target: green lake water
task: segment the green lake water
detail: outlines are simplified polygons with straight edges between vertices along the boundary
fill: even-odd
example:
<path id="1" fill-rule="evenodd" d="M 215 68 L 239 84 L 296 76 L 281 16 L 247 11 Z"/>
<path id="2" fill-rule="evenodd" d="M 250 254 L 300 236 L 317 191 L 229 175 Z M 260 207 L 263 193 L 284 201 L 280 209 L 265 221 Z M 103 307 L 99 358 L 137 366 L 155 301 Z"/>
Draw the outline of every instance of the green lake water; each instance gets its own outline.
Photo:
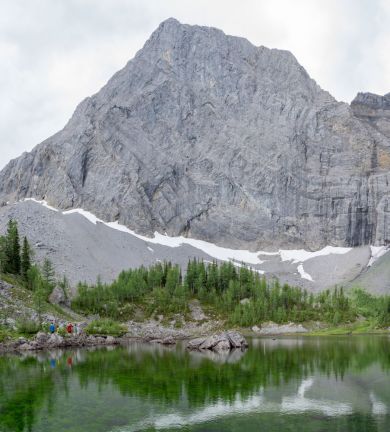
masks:
<path id="1" fill-rule="evenodd" d="M 132 343 L 124 347 L 42 352 L 0 356 L 0 431 L 79 432 L 176 431 L 341 431 L 390 431 L 390 336 L 345 337 L 266 338 L 250 340 L 250 347 L 246 352 L 235 351 L 225 356 L 187 352 L 181 344 L 171 348 L 148 344 Z"/>

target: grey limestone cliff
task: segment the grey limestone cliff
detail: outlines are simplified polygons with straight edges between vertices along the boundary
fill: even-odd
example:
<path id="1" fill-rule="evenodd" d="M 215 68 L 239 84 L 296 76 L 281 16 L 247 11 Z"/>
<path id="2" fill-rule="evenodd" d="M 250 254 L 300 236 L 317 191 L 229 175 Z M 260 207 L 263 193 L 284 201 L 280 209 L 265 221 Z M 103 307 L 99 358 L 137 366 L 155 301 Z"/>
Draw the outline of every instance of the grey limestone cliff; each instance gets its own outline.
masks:
<path id="1" fill-rule="evenodd" d="M 246 39 L 228 36 L 216 29 L 182 24 L 172 18 L 160 25 L 136 56 L 97 93 L 80 104 L 65 128 L 27 153 L 10 162 L 0 174 L 0 201 L 15 201 L 27 197 L 43 198 L 53 205 L 63 209 L 81 207 L 106 220 L 118 220 L 139 233 L 150 234 L 156 231 L 199 238 L 233 247 L 267 248 L 301 246 L 314 249 L 326 245 L 358 245 L 390 242 L 390 140 L 384 131 L 365 119 L 347 104 L 338 102 L 313 81 L 290 52 L 252 46 Z"/>
<path id="2" fill-rule="evenodd" d="M 383 96 L 370 93 L 359 93 L 352 102 L 351 105 L 354 114 L 362 120 L 367 122 L 372 126 L 389 138 L 390 138 L 390 93 Z"/>

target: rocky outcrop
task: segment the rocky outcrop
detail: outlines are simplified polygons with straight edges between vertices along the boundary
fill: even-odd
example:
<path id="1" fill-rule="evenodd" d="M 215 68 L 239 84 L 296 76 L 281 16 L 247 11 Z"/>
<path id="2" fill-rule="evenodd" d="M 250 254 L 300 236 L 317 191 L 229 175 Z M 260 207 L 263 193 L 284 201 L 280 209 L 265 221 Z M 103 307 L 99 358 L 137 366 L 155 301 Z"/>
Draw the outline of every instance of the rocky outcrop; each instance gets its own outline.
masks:
<path id="1" fill-rule="evenodd" d="M 290 334 L 307 333 L 308 329 L 301 324 L 292 323 L 284 324 L 277 324 L 273 322 L 262 323 L 261 326 L 253 326 L 252 331 L 259 335 L 273 335 Z"/>
<path id="2" fill-rule="evenodd" d="M 126 337 L 130 338 L 139 339 L 148 342 L 152 341 L 162 343 L 174 340 L 181 340 L 209 334 L 222 325 L 221 321 L 209 320 L 201 323 L 194 321 L 186 322 L 181 321 L 180 329 L 175 327 L 176 322 L 171 322 L 168 326 L 156 321 L 150 320 L 149 321 L 141 322 L 130 321 L 126 323 L 127 330 Z"/>
<path id="3" fill-rule="evenodd" d="M 390 139 L 390 93 L 383 96 L 370 93 L 359 93 L 351 103 L 351 107 L 355 115 L 372 126 Z M 381 154 L 379 158 L 383 157 Z"/>
<path id="4" fill-rule="evenodd" d="M 120 339 L 112 336 L 96 336 L 84 334 L 78 335 L 62 336 L 58 334 L 50 334 L 39 332 L 32 341 L 22 338 L 15 342 L 10 343 L 7 347 L 2 347 L 9 350 L 24 351 L 41 350 L 45 349 L 69 347 L 83 347 L 105 345 L 114 345 L 119 343 Z"/>
<path id="5" fill-rule="evenodd" d="M 187 343 L 187 349 L 192 350 L 211 350 L 217 352 L 225 351 L 238 348 L 245 349 L 248 345 L 244 337 L 240 333 L 233 331 L 229 331 L 218 334 L 209 336 L 209 337 L 198 338 L 191 340 Z"/>
<path id="6" fill-rule="evenodd" d="M 327 244 L 352 246 L 390 242 L 390 141 L 385 129 L 363 119 L 356 109 L 358 104 L 340 103 L 317 85 L 290 52 L 254 46 L 244 39 L 228 36 L 216 29 L 181 24 L 172 18 L 160 25 L 136 56 L 97 93 L 80 104 L 65 128 L 27 153 L 9 163 L 0 174 L 0 202 L 19 200 L 26 197 L 45 198 L 50 204 L 62 209 L 81 207 L 108 221 L 118 220 L 139 233 L 151 235 L 155 231 L 194 237 L 229 246 L 259 249 L 291 246 L 318 249 Z"/>

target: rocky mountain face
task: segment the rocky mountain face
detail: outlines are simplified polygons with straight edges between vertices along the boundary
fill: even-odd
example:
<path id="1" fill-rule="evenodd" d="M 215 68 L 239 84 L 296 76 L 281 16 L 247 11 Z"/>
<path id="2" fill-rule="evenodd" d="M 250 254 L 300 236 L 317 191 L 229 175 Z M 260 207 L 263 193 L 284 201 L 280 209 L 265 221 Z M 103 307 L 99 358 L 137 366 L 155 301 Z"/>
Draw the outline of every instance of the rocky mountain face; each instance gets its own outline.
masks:
<path id="1" fill-rule="evenodd" d="M 390 93 L 382 96 L 370 93 L 359 93 L 351 103 L 351 107 L 355 115 L 362 120 L 367 122 L 390 139 Z"/>
<path id="2" fill-rule="evenodd" d="M 388 96 L 359 95 L 351 106 L 338 102 L 315 83 L 289 52 L 252 46 L 246 39 L 228 36 L 218 29 L 184 25 L 173 19 L 163 22 L 133 59 L 96 94 L 81 103 L 64 129 L 9 164 L 0 174 L 0 200 L 5 202 L 30 197 L 42 199 L 61 209 L 81 207 L 106 220 L 118 220 L 137 232 L 150 235 L 155 231 L 198 238 L 232 247 L 267 248 L 304 246 L 315 250 L 329 243 L 335 246 L 390 243 L 390 144 L 388 124 Z"/>

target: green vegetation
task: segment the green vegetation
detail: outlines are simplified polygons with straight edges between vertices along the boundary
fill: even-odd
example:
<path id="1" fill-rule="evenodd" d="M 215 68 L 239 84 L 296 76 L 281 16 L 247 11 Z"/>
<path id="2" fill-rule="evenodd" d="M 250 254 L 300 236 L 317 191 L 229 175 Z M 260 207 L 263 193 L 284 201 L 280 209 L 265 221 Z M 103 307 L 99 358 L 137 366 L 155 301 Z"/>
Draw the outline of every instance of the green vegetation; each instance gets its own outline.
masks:
<path id="1" fill-rule="evenodd" d="M 228 320 L 230 325 L 249 326 L 267 321 L 273 321 L 277 323 L 316 321 L 322 321 L 335 326 L 344 323 L 352 323 L 360 315 L 375 322 L 376 326 L 387 326 L 390 320 L 390 297 L 374 297 L 367 293 L 355 289 L 352 296 L 348 296 L 342 288 L 336 288 L 332 291 L 328 290 L 316 295 L 312 294 L 298 287 L 292 287 L 286 284 L 282 285 L 277 281 L 268 281 L 256 272 L 243 266 L 237 268 L 231 262 L 218 265 L 214 263 L 206 265 L 203 261 L 193 260 L 188 263 L 186 274 L 183 279 L 179 266 L 169 263 L 157 264 L 149 268 L 142 267 L 122 272 L 113 284 L 102 284 L 100 280 L 95 285 L 79 284 L 77 295 L 72 302 L 72 309 L 87 314 L 96 314 L 114 319 L 127 319 L 129 314 L 124 311 L 133 311 L 135 306 L 140 307 L 149 315 L 160 313 L 167 315 L 181 312 L 185 314 L 188 310 L 188 302 L 194 298 L 199 299 L 205 307 L 210 308 Z"/>
<path id="2" fill-rule="evenodd" d="M 32 262 L 32 250 L 27 238 L 25 236 L 21 246 L 17 222 L 11 219 L 8 223 L 6 235 L 0 237 L 0 272 L 5 280 L 7 275 L 12 277 L 13 281 L 34 292 L 34 296 L 38 312 L 42 310 L 42 304 L 46 301 L 56 285 L 55 274 L 51 261 L 46 258 L 41 268 Z"/>
<path id="3" fill-rule="evenodd" d="M 124 327 L 117 322 L 110 319 L 101 319 L 99 320 L 95 320 L 89 323 L 85 330 L 87 334 L 94 335 L 104 335 L 119 336 L 123 335 L 126 331 Z"/>
<path id="4" fill-rule="evenodd" d="M 140 320 L 161 314 L 166 320 L 176 314 L 187 315 L 189 311 L 189 302 L 197 298 L 210 315 L 215 314 L 226 321 L 229 325 L 247 327 L 269 321 L 278 323 L 319 321 L 328 323 L 329 331 L 342 332 L 363 332 L 390 326 L 390 296 L 376 297 L 360 289 L 355 289 L 347 294 L 341 287 L 315 294 L 309 294 L 306 290 L 285 284 L 281 285 L 278 280 L 267 280 L 255 271 L 242 265 L 238 267 L 231 262 L 206 264 L 202 261 L 193 260 L 188 263 L 184 278 L 179 266 L 166 262 L 157 264 L 148 268 L 142 267 L 121 272 L 117 280 L 110 284 L 103 284 L 99 278 L 95 285 L 79 284 L 77 294 L 72 303 L 72 309 L 86 315 L 97 314 L 112 321 L 104 322 L 98 330 L 92 325 L 90 331 L 99 334 L 116 334 L 112 320 L 123 321 L 130 319 Z M 38 312 L 38 326 L 42 325 L 42 314 L 48 311 L 48 298 L 57 284 L 68 300 L 69 284 L 65 276 L 60 282 L 56 280 L 54 268 L 47 258 L 40 267 L 32 261 L 32 250 L 26 237 L 20 241 L 17 223 L 10 219 L 5 236 L 0 236 L 0 269 L 2 278 L 19 287 L 28 290 L 31 294 L 28 298 L 29 306 Z M 4 317 L 11 316 L 5 307 L 2 313 Z M 20 333 L 29 334 L 27 329 Z"/>
<path id="5" fill-rule="evenodd" d="M 351 294 L 352 300 L 356 307 L 357 313 L 362 316 L 369 320 L 373 321 L 373 323 L 381 327 L 386 327 L 390 326 L 390 296 L 375 296 L 371 295 L 364 290 L 360 288 L 353 289 Z"/>
<path id="6" fill-rule="evenodd" d="M 33 320 L 27 319 L 28 318 L 24 318 L 22 319 L 17 321 L 17 330 L 19 334 L 26 335 L 31 335 L 36 334 L 40 329 L 41 331 L 41 324 Z"/>
<path id="7" fill-rule="evenodd" d="M 0 326 L 0 343 L 1 343 L 13 338 L 14 336 L 14 332 L 7 328 L 8 327 Z"/>
<path id="8" fill-rule="evenodd" d="M 0 237 L 0 279 L 12 285 L 7 297 L 0 294 L 0 299 L 3 305 L 0 309 L 0 319 L 14 318 L 21 315 L 20 306 L 32 309 L 37 312 L 39 318 L 35 321 L 26 316 L 16 322 L 16 330 L 11 330 L 5 326 L 0 329 L 0 342 L 20 336 L 27 336 L 33 334 L 42 329 L 42 319 L 44 312 L 66 319 L 73 319 L 60 306 L 49 303 L 48 298 L 57 284 L 63 292 L 66 298 L 68 298 L 69 283 L 65 277 L 60 281 L 56 280 L 54 268 L 50 260 L 45 259 L 41 267 L 33 262 L 33 251 L 26 236 L 21 242 L 19 235 L 18 227 L 15 221 L 9 220 L 6 234 Z"/>
<path id="9" fill-rule="evenodd" d="M 20 242 L 18 229 L 16 221 L 11 219 L 8 223 L 7 230 L 7 234 L 1 242 L 4 250 L 0 255 L 2 258 L 1 266 L 2 272 L 6 273 L 17 274 L 21 274 L 21 265 L 20 246 Z"/>

